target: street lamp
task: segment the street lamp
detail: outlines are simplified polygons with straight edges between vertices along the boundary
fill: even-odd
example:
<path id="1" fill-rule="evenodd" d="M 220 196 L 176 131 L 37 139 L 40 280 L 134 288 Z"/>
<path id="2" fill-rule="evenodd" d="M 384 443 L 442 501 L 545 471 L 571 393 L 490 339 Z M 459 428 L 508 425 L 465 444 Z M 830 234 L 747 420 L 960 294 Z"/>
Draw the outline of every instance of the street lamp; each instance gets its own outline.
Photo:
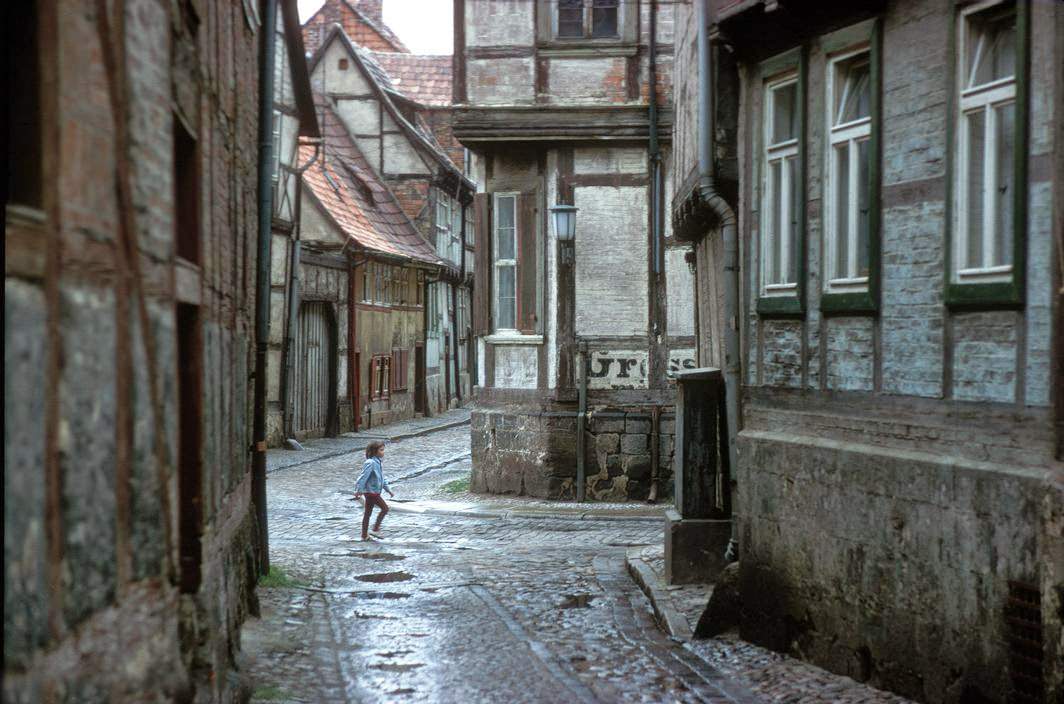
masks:
<path id="1" fill-rule="evenodd" d="M 558 240 L 562 242 L 573 242 L 575 235 L 576 215 L 578 208 L 572 205 L 566 204 L 558 204 L 550 208 L 553 218 L 556 235 Z"/>

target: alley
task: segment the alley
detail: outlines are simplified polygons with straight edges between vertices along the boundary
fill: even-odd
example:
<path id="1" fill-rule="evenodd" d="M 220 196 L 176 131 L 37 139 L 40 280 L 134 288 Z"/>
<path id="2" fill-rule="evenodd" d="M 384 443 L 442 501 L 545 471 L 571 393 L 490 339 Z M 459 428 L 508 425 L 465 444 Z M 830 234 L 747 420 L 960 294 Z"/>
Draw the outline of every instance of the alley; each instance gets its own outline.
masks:
<path id="1" fill-rule="evenodd" d="M 262 618 L 249 621 L 242 637 L 257 701 L 342 702 L 414 701 L 735 702 L 780 701 L 901 701 L 853 682 L 749 646 L 700 644 L 697 652 L 664 636 L 654 622 L 648 602 L 624 571 L 625 550 L 662 541 L 660 519 L 645 505 L 599 505 L 574 511 L 574 504 L 558 504 L 548 512 L 544 503 L 492 498 L 480 500 L 464 491 L 470 472 L 467 425 L 389 444 L 386 467 L 396 493 L 381 542 L 359 541 L 360 505 L 350 494 L 363 455 L 356 451 L 274 471 L 269 476 L 271 560 L 276 578 L 259 589 Z M 722 674 L 745 663 L 770 679 Z"/>

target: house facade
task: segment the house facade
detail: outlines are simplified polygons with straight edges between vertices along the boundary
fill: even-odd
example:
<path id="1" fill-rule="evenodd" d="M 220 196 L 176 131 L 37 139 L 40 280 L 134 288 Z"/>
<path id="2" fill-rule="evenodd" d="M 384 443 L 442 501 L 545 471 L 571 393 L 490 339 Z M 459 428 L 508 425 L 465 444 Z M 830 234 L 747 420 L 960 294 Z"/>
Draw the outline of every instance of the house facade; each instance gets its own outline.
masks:
<path id="1" fill-rule="evenodd" d="M 470 390 L 468 334 L 459 326 L 471 298 L 465 264 L 463 239 L 467 233 L 475 185 L 441 147 L 420 114 L 421 106 L 402 93 L 370 52 L 355 45 L 339 25 L 330 28 L 310 64 L 312 84 L 325 98 L 366 160 L 397 201 L 410 222 L 434 248 L 441 267 L 422 281 L 426 285 L 423 328 L 425 339 L 417 364 L 423 381 L 415 411 L 432 415 L 458 405 Z"/>
<path id="2" fill-rule="evenodd" d="M 672 5 L 648 0 L 621 2 L 534 0 L 459 0 L 455 2 L 454 135 L 473 153 L 477 183 L 473 331 L 477 341 L 476 402 L 473 418 L 473 490 L 555 497 L 643 498 L 668 491 L 674 390 L 668 375 L 671 366 L 693 363 L 692 276 L 684 257 L 688 246 L 674 242 L 663 208 L 670 187 Z M 577 206 L 576 245 L 559 244 L 549 211 L 556 204 Z M 590 421 L 585 429 L 578 410 L 583 366 Z"/>
<path id="3" fill-rule="evenodd" d="M 238 668 L 240 623 L 257 608 L 254 590 L 265 556 L 252 471 L 252 404 L 259 139 L 259 67 L 266 22 L 254 4 L 206 1 L 176 4 L 150 1 L 130 3 L 30 2 L 12 4 L 10 48 L 19 65 L 4 95 L 16 118 L 5 143 L 8 168 L 5 207 L 4 701 L 242 701 L 249 693 Z M 296 2 L 283 2 L 283 15 L 298 25 Z"/>
<path id="4" fill-rule="evenodd" d="M 865 2 L 816 8 L 806 3 L 710 1 L 676 6 L 676 106 L 673 218 L 677 233 L 696 245 L 700 365 L 732 369 L 737 446 L 733 506 L 739 547 L 743 637 L 920 701 L 1058 701 L 1064 694 L 1064 641 L 1061 612 L 1064 595 L 1064 482 L 1061 423 L 1062 138 L 1064 5 L 1038 2 Z"/>

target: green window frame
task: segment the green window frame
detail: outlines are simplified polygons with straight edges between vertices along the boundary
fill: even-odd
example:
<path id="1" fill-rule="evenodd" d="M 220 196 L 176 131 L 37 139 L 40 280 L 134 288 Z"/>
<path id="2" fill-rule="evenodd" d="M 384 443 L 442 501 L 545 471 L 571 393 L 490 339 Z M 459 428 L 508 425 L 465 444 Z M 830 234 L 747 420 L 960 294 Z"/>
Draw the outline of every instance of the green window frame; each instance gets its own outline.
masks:
<path id="1" fill-rule="evenodd" d="M 867 126 L 868 161 L 867 170 L 867 274 L 864 282 L 856 281 L 846 286 L 833 285 L 832 274 L 827 267 L 835 265 L 836 260 L 828 254 L 835 234 L 833 220 L 834 194 L 822 193 L 822 241 L 820 310 L 826 314 L 876 314 L 879 310 L 881 281 L 882 173 L 882 21 L 877 17 L 821 37 L 820 44 L 826 59 L 825 91 L 824 176 L 822 180 L 825 190 L 836 185 L 837 174 L 833 173 L 829 160 L 834 158 L 834 145 L 831 136 L 833 126 L 830 115 L 834 108 L 830 83 L 835 80 L 835 57 L 845 58 L 867 52 L 869 69 L 869 120 Z"/>
<path id="2" fill-rule="evenodd" d="M 758 290 L 757 311 L 760 317 L 802 317 L 805 311 L 807 204 L 807 79 L 808 53 L 804 45 L 764 61 L 759 67 L 760 85 L 763 97 L 756 147 L 758 170 L 758 227 L 759 233 L 758 264 L 756 272 Z M 795 168 L 788 204 L 792 206 L 794 237 L 780 263 L 770 251 L 776 244 L 769 230 L 779 224 L 772 221 L 769 202 L 780 196 L 771 187 L 772 173 L 769 162 L 780 162 L 781 173 L 792 153 L 770 143 L 773 138 L 768 135 L 769 126 L 775 128 L 769 101 L 775 89 L 789 84 L 793 80 L 795 87 L 796 148 L 793 153 Z M 782 266 L 793 261 L 793 282 L 777 283 L 767 279 L 778 278 L 765 268 L 769 264 Z M 782 175 L 776 182 L 783 184 Z M 782 206 L 778 213 L 784 215 Z"/>
<path id="3" fill-rule="evenodd" d="M 1007 0 L 975 3 L 963 3 L 954 1 L 949 37 L 950 83 L 947 105 L 947 180 L 949 195 L 946 200 L 945 267 L 945 302 L 953 310 L 983 310 L 999 308 L 1021 308 L 1025 302 L 1025 291 L 1028 187 L 1027 166 L 1029 109 L 1030 23 L 1030 3 Z M 1014 106 L 1011 165 L 1012 192 L 1008 204 L 1012 211 L 1007 225 L 1011 230 L 1009 271 L 996 271 L 989 266 L 985 275 L 976 275 L 965 281 L 961 257 L 968 254 L 960 245 L 967 244 L 972 231 L 962 233 L 959 228 L 961 205 L 966 201 L 959 181 L 966 174 L 971 181 L 972 171 L 967 169 L 962 148 L 967 146 L 963 136 L 966 124 L 965 105 L 973 89 L 969 87 L 971 37 L 966 37 L 972 17 L 981 13 L 1011 10 L 1015 12 L 1014 94 L 999 102 L 1012 101 Z M 988 116 L 995 108 L 994 102 L 989 98 L 985 111 Z M 972 217 L 972 210 L 966 209 L 965 217 Z M 985 209 L 985 194 L 979 200 Z M 980 168 L 989 170 L 984 162 Z"/>

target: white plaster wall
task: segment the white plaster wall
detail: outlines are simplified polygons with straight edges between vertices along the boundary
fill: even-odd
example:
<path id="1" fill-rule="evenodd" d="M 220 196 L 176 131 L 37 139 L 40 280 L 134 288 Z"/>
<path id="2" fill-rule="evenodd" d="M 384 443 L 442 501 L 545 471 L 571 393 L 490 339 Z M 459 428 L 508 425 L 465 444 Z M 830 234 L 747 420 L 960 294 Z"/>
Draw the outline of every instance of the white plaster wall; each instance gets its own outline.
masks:
<path id="1" fill-rule="evenodd" d="M 624 58 L 608 58 L 592 59 L 580 58 L 578 59 L 552 59 L 550 65 L 550 94 L 555 101 L 573 101 L 581 103 L 612 103 L 623 90 L 617 80 L 609 81 L 611 77 L 622 80 L 626 71 Z"/>
<path id="2" fill-rule="evenodd" d="M 330 43 L 324 55 L 317 64 L 311 77 L 312 87 L 319 90 L 324 86 L 325 91 L 331 93 L 364 94 L 370 93 L 371 89 L 338 37 Z M 348 69 L 342 71 L 337 67 L 340 58 L 348 59 Z"/>
<path id="3" fill-rule="evenodd" d="M 647 238 L 648 214 L 646 189 L 642 187 L 596 187 L 575 188 L 575 204 L 580 209 L 577 221 L 576 254 L 576 334 L 581 335 L 633 336 L 646 334 L 648 314 Z"/>
<path id="4" fill-rule="evenodd" d="M 537 385 L 537 369 L 538 347 L 510 345 L 495 345 L 495 387 L 502 388 L 535 389 Z"/>
<path id="5" fill-rule="evenodd" d="M 641 147 L 608 148 L 591 147 L 589 148 L 575 148 L 573 154 L 573 166 L 575 174 L 613 174 L 617 173 L 636 174 L 645 174 L 647 170 L 647 151 Z"/>
<path id="6" fill-rule="evenodd" d="M 471 47 L 483 46 L 530 45 L 534 43 L 535 24 L 534 19 L 535 0 L 474 0 L 466 4 L 466 44 Z"/>
<path id="7" fill-rule="evenodd" d="M 367 137 L 365 138 L 353 138 L 356 144 L 369 164 L 376 172 L 379 168 L 381 153 L 381 142 L 379 137 Z"/>
<path id="8" fill-rule="evenodd" d="M 389 174 L 417 174 L 428 173 L 428 169 L 420 156 L 410 143 L 406 136 L 402 134 L 383 134 L 384 162 L 384 173 Z"/>
<path id="9" fill-rule="evenodd" d="M 695 335 L 694 312 L 694 278 L 684 257 L 690 248 L 667 248 L 665 255 L 666 288 L 667 302 L 667 334 L 675 336 L 691 336 Z"/>
<path id="10" fill-rule="evenodd" d="M 346 242 L 346 235 L 338 231 L 331 221 L 323 215 L 315 199 L 307 193 L 305 188 L 301 208 L 301 239 L 305 241 L 332 243 L 338 243 L 342 244 Z"/>
<path id="11" fill-rule="evenodd" d="M 349 133 L 356 134 L 378 134 L 380 127 L 379 104 L 374 98 L 359 98 L 357 99 L 340 99 L 336 102 L 335 110 L 347 128 Z"/>
<path id="12" fill-rule="evenodd" d="M 469 102 L 480 105 L 528 103 L 534 101 L 534 62 L 532 58 L 498 58 L 496 59 L 471 59 L 467 61 Z"/>

